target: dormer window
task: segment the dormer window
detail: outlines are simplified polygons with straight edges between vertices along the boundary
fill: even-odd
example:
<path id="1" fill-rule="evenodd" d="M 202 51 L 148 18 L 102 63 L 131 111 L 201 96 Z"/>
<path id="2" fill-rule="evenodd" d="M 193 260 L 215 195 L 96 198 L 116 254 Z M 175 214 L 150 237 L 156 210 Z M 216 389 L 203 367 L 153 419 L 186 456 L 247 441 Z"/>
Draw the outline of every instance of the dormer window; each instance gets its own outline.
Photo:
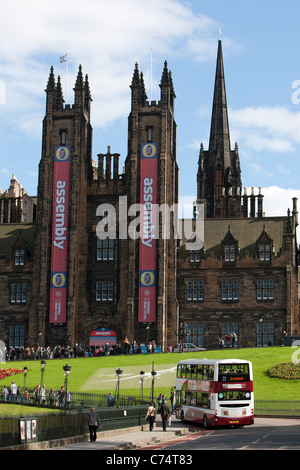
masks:
<path id="1" fill-rule="evenodd" d="M 271 259 L 271 248 L 270 244 L 266 244 L 266 245 L 261 244 L 260 246 L 259 244 L 259 253 L 260 261 L 270 261 Z"/>
<path id="2" fill-rule="evenodd" d="M 235 245 L 225 245 L 225 249 L 224 258 L 226 262 L 235 262 L 236 258 L 236 249 Z"/>
<path id="3" fill-rule="evenodd" d="M 258 240 L 257 241 L 257 255 L 260 262 L 270 262 L 271 260 L 271 254 L 273 250 L 273 242 L 272 240 L 266 232 L 265 229 L 265 225 L 263 229 L 263 230 Z"/>
<path id="4" fill-rule="evenodd" d="M 228 230 L 228 231 L 225 237 L 222 242 L 223 258 L 225 263 L 235 263 L 236 261 L 237 255 L 239 251 L 238 244 L 238 240 L 235 239 L 232 234 L 230 230 L 230 226 L 229 225 Z"/>
<path id="5" fill-rule="evenodd" d="M 25 264 L 25 250 L 22 248 L 17 248 L 15 251 L 14 262 L 15 266 L 24 266 Z"/>

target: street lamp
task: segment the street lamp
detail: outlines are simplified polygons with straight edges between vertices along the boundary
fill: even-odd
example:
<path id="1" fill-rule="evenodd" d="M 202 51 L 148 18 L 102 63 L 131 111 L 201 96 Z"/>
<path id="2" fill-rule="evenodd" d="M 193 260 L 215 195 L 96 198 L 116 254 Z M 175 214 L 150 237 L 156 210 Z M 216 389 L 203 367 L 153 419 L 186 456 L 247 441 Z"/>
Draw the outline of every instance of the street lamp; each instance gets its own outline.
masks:
<path id="1" fill-rule="evenodd" d="M 143 399 L 143 385 L 144 375 L 145 373 L 142 369 L 140 372 L 140 377 L 141 389 L 141 393 Z"/>
<path id="2" fill-rule="evenodd" d="M 154 399 L 154 381 L 157 374 L 157 373 L 154 369 L 154 361 L 152 364 L 152 369 L 151 373 L 152 377 L 152 403 Z"/>
<path id="3" fill-rule="evenodd" d="M 120 379 L 123 372 L 119 367 L 116 371 L 117 377 L 117 407 L 119 404 L 119 397 L 120 383 Z"/>
<path id="4" fill-rule="evenodd" d="M 66 411 L 67 403 L 67 394 L 68 378 L 70 374 L 71 368 L 71 366 L 67 364 L 64 366 L 63 366 L 65 381 L 65 409 Z"/>

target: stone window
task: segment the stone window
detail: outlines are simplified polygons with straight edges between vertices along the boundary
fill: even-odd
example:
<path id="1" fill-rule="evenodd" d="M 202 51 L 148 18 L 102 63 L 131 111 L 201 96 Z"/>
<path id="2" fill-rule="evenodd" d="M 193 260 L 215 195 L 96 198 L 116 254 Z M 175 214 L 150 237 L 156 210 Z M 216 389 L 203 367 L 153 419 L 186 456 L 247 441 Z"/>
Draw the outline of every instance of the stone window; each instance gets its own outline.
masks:
<path id="1" fill-rule="evenodd" d="M 239 281 L 237 280 L 223 280 L 222 283 L 222 300 L 225 301 L 237 301 L 239 298 Z"/>
<path id="2" fill-rule="evenodd" d="M 270 261 L 271 259 L 271 245 L 269 244 L 260 244 L 259 247 L 259 257 L 260 261 Z"/>
<path id="3" fill-rule="evenodd" d="M 200 249 L 196 249 L 198 250 L 190 250 L 190 262 L 193 263 L 199 263 L 200 261 Z"/>
<path id="4" fill-rule="evenodd" d="M 12 304 L 26 304 L 27 302 L 27 291 L 28 287 L 26 282 L 20 283 L 22 282 L 18 283 L 12 283 L 10 287 L 10 300 Z"/>
<path id="5" fill-rule="evenodd" d="M 25 250 L 22 248 L 18 248 L 15 250 L 14 261 L 15 266 L 24 266 L 25 264 Z"/>
<path id="6" fill-rule="evenodd" d="M 188 324 L 188 331 L 189 333 L 187 337 L 187 342 L 199 347 L 203 347 L 204 341 L 204 328 L 202 323 L 190 323 L 192 324 Z"/>
<path id="7" fill-rule="evenodd" d="M 225 245 L 224 252 L 224 260 L 227 262 L 235 262 L 236 258 L 236 246 L 234 245 Z"/>
<path id="8" fill-rule="evenodd" d="M 271 279 L 264 279 L 262 280 L 257 280 L 257 300 L 273 300 L 274 298 L 274 281 Z"/>
<path id="9" fill-rule="evenodd" d="M 265 323 L 261 320 L 257 325 L 257 346 L 260 347 L 264 347 L 273 345 L 274 339 L 274 323 Z"/>
<path id="10" fill-rule="evenodd" d="M 195 302 L 204 300 L 204 281 L 200 280 L 195 280 L 191 281 L 187 281 L 186 289 L 187 291 L 186 297 L 188 301 Z"/>
<path id="11" fill-rule="evenodd" d="M 25 348 L 25 326 L 23 325 L 11 325 L 9 329 L 9 348 Z"/>
<path id="12" fill-rule="evenodd" d="M 98 239 L 97 237 L 97 261 L 113 261 L 115 258 L 115 241 L 116 240 L 107 238 L 105 239 Z"/>
<path id="13" fill-rule="evenodd" d="M 96 301 L 105 302 L 110 302 L 114 300 L 114 282 L 112 281 L 100 281 L 96 282 Z"/>

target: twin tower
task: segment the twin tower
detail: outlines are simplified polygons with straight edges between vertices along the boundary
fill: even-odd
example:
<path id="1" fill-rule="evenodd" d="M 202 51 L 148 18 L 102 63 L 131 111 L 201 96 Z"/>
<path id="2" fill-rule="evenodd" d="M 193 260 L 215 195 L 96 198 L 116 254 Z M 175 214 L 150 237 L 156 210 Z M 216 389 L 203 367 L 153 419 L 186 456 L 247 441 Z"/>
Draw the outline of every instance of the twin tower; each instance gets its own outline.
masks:
<path id="1" fill-rule="evenodd" d="M 97 331 L 113 335 L 120 344 L 125 337 L 139 343 L 154 339 L 164 351 L 177 341 L 176 331 L 179 323 L 179 310 L 177 298 L 177 256 L 178 242 L 172 232 L 167 240 L 159 236 L 147 244 L 144 239 L 122 238 L 118 236 L 125 197 L 127 207 L 140 203 L 156 204 L 170 207 L 178 202 L 178 168 L 176 154 L 176 123 L 174 117 L 175 94 L 171 72 L 165 62 L 160 83 L 160 100 L 148 102 L 143 77 L 136 64 L 131 84 L 131 109 L 128 120 L 128 150 L 123 171 L 119 173 L 119 153 L 111 153 L 111 148 L 93 158 L 92 143 L 93 130 L 90 119 L 92 101 L 88 76 L 84 77 L 80 65 L 74 89 L 74 105 L 65 104 L 60 81 L 51 69 L 46 89 L 46 111 L 43 123 L 42 155 L 39 167 L 37 222 L 37 234 L 35 239 L 33 293 L 29 316 L 29 343 L 47 346 L 61 345 L 90 344 L 91 333 Z M 248 196 L 241 194 L 242 182 L 237 144 L 231 151 L 221 41 L 219 41 L 209 149 L 205 151 L 201 145 L 197 178 L 197 202 L 204 203 L 206 218 L 248 217 Z M 115 207 L 117 232 L 115 238 L 101 238 L 97 237 L 98 208 L 106 204 Z M 251 210 L 262 217 L 262 196 L 252 196 Z M 252 208 L 256 197 L 259 202 L 259 210 Z"/>

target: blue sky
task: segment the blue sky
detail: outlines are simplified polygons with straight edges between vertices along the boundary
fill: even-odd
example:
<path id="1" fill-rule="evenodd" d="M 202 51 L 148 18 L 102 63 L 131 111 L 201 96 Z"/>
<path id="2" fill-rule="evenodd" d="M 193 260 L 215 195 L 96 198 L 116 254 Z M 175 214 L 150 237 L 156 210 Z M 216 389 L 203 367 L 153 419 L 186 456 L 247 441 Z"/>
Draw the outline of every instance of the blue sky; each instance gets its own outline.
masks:
<path id="1" fill-rule="evenodd" d="M 232 149 L 237 140 L 240 154 L 243 187 L 263 187 L 265 215 L 285 215 L 288 208 L 292 206 L 292 196 L 300 197 L 299 171 L 300 167 L 300 41 L 299 27 L 300 5 L 299 0 L 273 1 L 214 0 L 210 2 L 198 0 L 115 0 L 57 1 L 17 0 L 2 6 L 0 65 L 0 187 L 3 191 L 8 188 L 13 172 L 30 195 L 37 194 L 38 166 L 41 155 L 42 121 L 45 111 L 45 89 L 51 64 L 56 75 L 61 75 L 67 102 L 73 105 L 73 88 L 79 64 L 89 76 L 92 96 L 93 156 L 106 151 L 108 144 L 113 152 L 121 153 L 120 172 L 127 153 L 127 118 L 130 111 L 130 85 L 136 61 L 144 75 L 148 98 L 159 100 L 159 85 L 165 59 L 172 74 L 176 94 L 175 117 L 178 127 L 177 156 L 180 172 L 179 189 L 182 202 L 193 201 L 196 196 L 196 176 L 200 142 L 207 149 L 209 135 L 219 29 L 221 30 Z M 67 88 L 65 64 L 60 64 L 59 57 L 65 53 L 69 56 Z M 150 77 L 150 49 L 152 49 L 152 81 Z"/>

